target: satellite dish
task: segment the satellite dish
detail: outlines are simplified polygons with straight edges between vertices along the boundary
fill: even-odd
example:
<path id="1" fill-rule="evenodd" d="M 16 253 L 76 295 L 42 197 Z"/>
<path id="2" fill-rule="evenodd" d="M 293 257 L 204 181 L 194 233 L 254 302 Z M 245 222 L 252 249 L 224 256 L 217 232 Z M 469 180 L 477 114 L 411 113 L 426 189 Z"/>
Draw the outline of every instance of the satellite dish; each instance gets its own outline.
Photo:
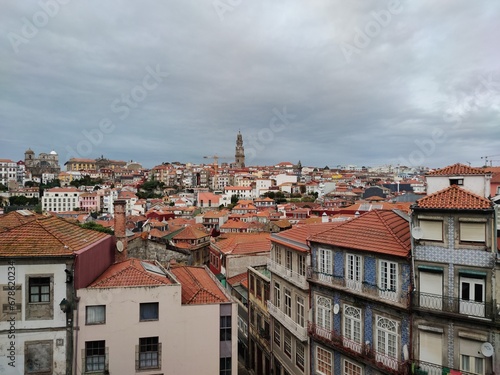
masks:
<path id="1" fill-rule="evenodd" d="M 333 311 L 335 315 L 339 313 L 340 308 L 339 304 L 335 304 L 334 307 Z"/>
<path id="2" fill-rule="evenodd" d="M 423 237 L 423 231 L 421 227 L 414 227 L 411 232 L 413 238 L 417 240 L 422 239 Z"/>
<path id="3" fill-rule="evenodd" d="M 493 354 L 494 350 L 492 344 L 488 342 L 484 342 L 481 346 L 481 353 L 486 357 L 491 357 Z"/>
<path id="4" fill-rule="evenodd" d="M 124 248 L 123 242 L 121 241 L 117 241 L 116 246 L 117 250 L 120 252 L 122 252 Z"/>

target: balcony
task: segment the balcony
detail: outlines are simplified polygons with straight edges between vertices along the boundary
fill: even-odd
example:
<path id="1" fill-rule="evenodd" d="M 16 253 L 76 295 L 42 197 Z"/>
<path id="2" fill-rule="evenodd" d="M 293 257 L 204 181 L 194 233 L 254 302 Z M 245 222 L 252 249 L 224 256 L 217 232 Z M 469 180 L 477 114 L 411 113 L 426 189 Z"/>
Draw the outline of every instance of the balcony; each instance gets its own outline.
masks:
<path id="1" fill-rule="evenodd" d="M 274 261 L 270 260 L 267 263 L 268 270 L 274 273 L 278 276 L 290 282 L 298 287 L 302 289 L 308 289 L 308 283 L 305 275 L 301 275 L 297 272 L 293 271 Z"/>
<path id="2" fill-rule="evenodd" d="M 432 294 L 415 291 L 414 294 L 413 305 L 418 308 L 451 314 L 457 314 L 464 316 L 475 318 L 482 318 L 491 319 L 493 316 L 493 303 L 479 302 L 468 300 L 463 300 L 459 298 Z"/>
<path id="3" fill-rule="evenodd" d="M 282 325 L 298 338 L 298 339 L 302 341 L 306 341 L 308 337 L 307 332 L 307 328 L 301 326 L 297 323 L 290 317 L 277 307 L 270 301 L 267 301 L 268 312 Z"/>
<path id="4" fill-rule="evenodd" d="M 343 290 L 350 293 L 361 295 L 365 297 L 379 301 L 382 300 L 392 304 L 398 305 L 404 307 L 409 307 L 409 299 L 410 293 L 402 291 L 400 292 L 392 290 L 382 290 L 376 285 L 369 284 L 365 282 L 361 282 L 347 279 L 343 276 L 338 276 L 322 273 L 311 267 L 309 267 L 307 273 L 310 280 L 321 284 Z"/>
<path id="5" fill-rule="evenodd" d="M 412 361 L 415 367 L 414 374 L 417 375 L 445 375 L 450 374 L 452 370 L 456 373 L 459 373 L 463 375 L 473 375 L 473 373 L 468 372 L 461 370 L 454 370 L 444 366 L 436 364 L 426 362 L 422 361 Z"/>
<path id="6" fill-rule="evenodd" d="M 354 341 L 343 336 L 332 330 L 328 330 L 309 321 L 308 326 L 308 334 L 315 340 L 323 343 L 344 354 L 349 355 L 375 367 L 385 373 L 392 374 L 409 374 L 409 362 L 399 361 L 398 358 L 392 357 L 384 353 L 375 351 L 370 343 L 363 343 Z"/>

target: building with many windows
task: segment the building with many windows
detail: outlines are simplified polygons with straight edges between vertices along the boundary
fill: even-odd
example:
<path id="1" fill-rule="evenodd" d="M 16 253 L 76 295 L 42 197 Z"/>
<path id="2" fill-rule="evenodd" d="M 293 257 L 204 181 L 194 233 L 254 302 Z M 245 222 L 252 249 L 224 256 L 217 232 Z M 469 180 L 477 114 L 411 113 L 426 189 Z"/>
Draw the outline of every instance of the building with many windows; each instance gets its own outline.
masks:
<path id="1" fill-rule="evenodd" d="M 42 198 L 42 207 L 43 211 L 48 212 L 58 212 L 71 211 L 80 208 L 80 204 L 79 197 L 83 192 L 75 188 L 71 187 L 58 187 L 45 190 L 44 194 Z"/>
<path id="2" fill-rule="evenodd" d="M 419 374 L 445 374 L 453 371 L 457 373 L 486 375 L 500 372 L 500 333 L 499 329 L 498 280 L 499 272 L 497 234 L 493 204 L 487 197 L 489 193 L 489 175 L 482 169 L 456 165 L 435 171 L 427 176 L 429 186 L 439 185 L 440 189 L 417 201 L 413 207 L 412 222 L 415 291 L 413 297 L 413 355 Z"/>
<path id="3" fill-rule="evenodd" d="M 410 229 L 408 219 L 404 214 L 393 211 L 376 210 L 364 214 L 353 220 L 341 224 L 328 230 L 309 237 L 312 254 L 311 268 L 308 277 L 310 283 L 311 317 L 308 328 L 313 373 L 328 375 L 335 374 L 357 375 L 366 374 L 409 374 L 411 345 L 410 292 L 411 281 L 410 242 Z"/>

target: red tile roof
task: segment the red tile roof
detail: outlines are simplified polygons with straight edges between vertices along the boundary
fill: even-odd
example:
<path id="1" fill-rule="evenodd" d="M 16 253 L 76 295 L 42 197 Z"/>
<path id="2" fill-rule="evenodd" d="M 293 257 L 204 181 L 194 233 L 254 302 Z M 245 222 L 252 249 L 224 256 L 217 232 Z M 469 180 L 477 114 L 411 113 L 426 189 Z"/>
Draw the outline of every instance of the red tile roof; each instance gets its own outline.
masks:
<path id="1" fill-rule="evenodd" d="M 236 275 L 226 280 L 229 285 L 233 285 L 242 284 L 247 280 L 247 272 L 245 272 L 238 275 Z"/>
<path id="2" fill-rule="evenodd" d="M 492 209 L 492 202 L 485 198 L 470 192 L 456 185 L 451 185 L 453 186 L 444 189 L 416 201 L 416 206 L 420 208 L 441 209 L 461 209 L 465 210 L 469 209 L 473 210 L 484 209 Z"/>
<path id="3" fill-rule="evenodd" d="M 450 176 L 457 175 L 461 176 L 466 175 L 484 175 L 488 172 L 481 168 L 477 168 L 471 167 L 463 164 L 457 163 L 456 164 L 440 169 L 427 173 L 426 176 Z"/>
<path id="4" fill-rule="evenodd" d="M 7 230 L 27 223 L 37 219 L 38 218 L 43 216 L 31 211 L 25 210 L 21 210 L 19 211 L 12 211 L 6 214 L 0 215 L 0 232 L 3 230 Z"/>
<path id="5" fill-rule="evenodd" d="M 93 282 L 87 288 L 103 288 L 124 287 L 169 285 L 173 283 L 165 275 L 149 271 L 143 266 L 143 261 L 137 259 L 131 258 L 122 262 L 113 264 Z"/>
<path id="6" fill-rule="evenodd" d="M 271 246 L 270 237 L 270 233 L 241 233 L 233 234 L 229 233 L 225 234 L 225 238 L 212 245 L 217 247 L 222 252 L 226 254 L 231 254 L 238 255 L 259 253 L 266 252 L 270 252 Z"/>
<path id="7" fill-rule="evenodd" d="M 331 229 L 341 224 L 342 222 L 330 222 L 326 223 L 318 223 L 312 224 L 298 225 L 290 229 L 277 233 L 272 234 L 271 241 L 276 242 L 281 244 L 295 249 L 300 251 L 307 252 L 309 249 L 307 242 L 307 239 L 315 234 Z"/>
<path id="8" fill-rule="evenodd" d="M 228 302 L 230 301 L 220 288 L 215 280 L 209 275 L 207 270 L 203 267 L 185 266 L 171 268 L 171 271 L 180 283 L 182 292 L 182 304 L 208 304 Z"/>
<path id="9" fill-rule="evenodd" d="M 209 236 L 209 234 L 193 226 L 187 226 L 183 228 L 183 230 L 173 236 L 173 239 L 178 240 L 188 240 L 201 239 Z"/>
<path id="10" fill-rule="evenodd" d="M 0 256 L 20 257 L 53 256 L 59 256 L 70 255 L 75 251 L 81 250 L 110 236 L 104 233 L 81 228 L 81 227 L 62 218 L 51 216 L 38 216 L 36 219 L 1 233 L 0 238 Z"/>
<path id="11" fill-rule="evenodd" d="M 356 219 L 341 224 L 331 229 L 314 235 L 310 237 L 310 241 L 351 249 L 374 252 L 391 255 L 408 257 L 410 250 L 410 230 L 408 221 L 392 211 L 375 210 L 363 214 Z"/>

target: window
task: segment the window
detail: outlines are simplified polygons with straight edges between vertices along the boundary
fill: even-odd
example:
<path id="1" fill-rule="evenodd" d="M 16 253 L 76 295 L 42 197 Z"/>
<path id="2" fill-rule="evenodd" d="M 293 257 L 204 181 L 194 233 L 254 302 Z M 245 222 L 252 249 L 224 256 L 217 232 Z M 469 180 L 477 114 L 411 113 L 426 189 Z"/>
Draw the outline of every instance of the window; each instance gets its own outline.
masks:
<path id="1" fill-rule="evenodd" d="M 220 319 L 220 341 L 230 341 L 231 339 L 231 316 L 221 316 Z"/>
<path id="2" fill-rule="evenodd" d="M 291 317 L 291 304 L 292 306 L 291 299 L 291 292 L 289 289 L 285 288 L 284 289 L 285 306 L 285 311 L 284 311 L 287 316 Z"/>
<path id="3" fill-rule="evenodd" d="M 306 275 L 306 257 L 302 255 L 298 254 L 297 257 L 297 267 L 299 275 L 304 276 Z"/>
<path id="4" fill-rule="evenodd" d="M 362 373 L 362 368 L 359 366 L 349 361 L 344 359 L 344 367 L 343 374 L 346 375 L 361 375 Z"/>
<path id="5" fill-rule="evenodd" d="M 145 369 L 154 368 L 159 369 L 161 366 L 160 349 L 161 345 L 158 337 L 149 337 L 145 338 L 140 338 L 139 345 L 139 358 L 138 369 Z"/>
<path id="6" fill-rule="evenodd" d="M 460 276 L 460 313 L 473 316 L 485 317 L 485 279 L 483 278 L 468 277 Z"/>
<path id="7" fill-rule="evenodd" d="M 296 347 L 295 345 L 296 353 L 296 365 L 300 370 L 304 371 L 305 365 L 305 351 L 304 346 L 300 341 L 296 340 Z"/>
<path id="8" fill-rule="evenodd" d="M 140 303 L 140 321 L 143 321 L 158 320 L 159 314 L 159 304 L 160 303 L 157 302 L 153 303 Z"/>
<path id="9" fill-rule="evenodd" d="M 304 298 L 300 296 L 297 296 L 296 299 L 297 308 L 296 313 L 297 317 L 296 319 L 296 323 L 300 325 L 301 327 L 305 327 L 305 311 Z"/>
<path id="10" fill-rule="evenodd" d="M 463 186 L 464 182 L 463 178 L 451 178 L 449 179 L 450 185 L 450 186 L 455 185 Z"/>
<path id="11" fill-rule="evenodd" d="M 281 292 L 280 285 L 279 283 L 275 283 L 274 290 L 274 303 L 277 308 L 280 308 L 281 306 Z"/>
<path id="12" fill-rule="evenodd" d="M 422 238 L 426 240 L 437 241 L 443 241 L 443 221 L 439 220 L 419 220 L 419 225 L 422 230 L 423 236 Z"/>
<path id="13" fill-rule="evenodd" d="M 29 277 L 29 302 L 31 303 L 46 302 L 50 302 L 50 277 Z"/>
<path id="14" fill-rule="evenodd" d="M 262 298 L 262 283 L 260 279 L 256 279 L 256 296 L 260 301 Z"/>
<path id="15" fill-rule="evenodd" d="M 396 301 L 397 299 L 396 290 L 397 292 L 397 263 L 380 260 L 379 265 L 379 295 L 383 298 L 392 300 Z"/>
<path id="16" fill-rule="evenodd" d="M 87 325 L 94 324 L 104 324 L 105 322 L 106 315 L 105 314 L 106 308 L 105 310 L 105 305 L 98 305 L 94 306 L 86 306 L 86 323 Z"/>
<path id="17" fill-rule="evenodd" d="M 331 276 L 333 272 L 332 261 L 332 251 L 330 250 L 319 248 L 318 251 L 318 269 L 320 280 L 327 281 L 331 281 Z"/>
<path id="18" fill-rule="evenodd" d="M 344 340 L 344 346 L 349 348 L 354 351 L 360 353 L 361 351 L 361 309 L 353 307 L 354 306 L 344 305 L 344 312 L 343 316 L 344 320 L 343 330 Z"/>
<path id="19" fill-rule="evenodd" d="M 329 335 L 332 329 L 331 314 L 332 303 L 331 299 L 321 296 L 317 296 L 316 301 L 316 322 L 317 326 L 324 329 Z"/>
<path id="20" fill-rule="evenodd" d="M 225 358 L 220 358 L 220 375 L 231 375 L 231 357 L 223 357 Z"/>
<path id="21" fill-rule="evenodd" d="M 291 358 L 292 352 L 292 338 L 291 333 L 287 330 L 285 330 L 284 333 L 284 351 L 286 355 L 290 358 Z"/>
<path id="22" fill-rule="evenodd" d="M 377 317 L 376 334 L 376 360 L 391 368 L 396 369 L 398 365 L 397 356 L 398 350 L 397 321 L 382 317 Z"/>
<path id="23" fill-rule="evenodd" d="M 275 344 L 279 347 L 281 347 L 281 327 L 279 323 L 275 321 L 274 324 L 274 340 Z"/>
<path id="24" fill-rule="evenodd" d="M 465 242 L 477 242 L 484 243 L 486 236 L 486 223 L 478 223 L 464 222 L 460 222 L 459 228 L 460 232 L 460 241 Z"/>
<path id="25" fill-rule="evenodd" d="M 317 357 L 317 372 L 323 375 L 331 375 L 333 374 L 332 369 L 332 353 L 318 346 L 316 351 L 317 353 L 316 359 Z"/>
<path id="26" fill-rule="evenodd" d="M 286 254 L 286 265 L 285 265 L 287 270 L 292 270 L 292 252 L 288 250 L 287 250 L 285 254 Z"/>
<path id="27" fill-rule="evenodd" d="M 461 355 L 461 365 L 460 370 L 465 371 L 469 373 L 476 374 L 484 374 L 484 362 L 483 358 L 466 355 Z"/>
<path id="28" fill-rule="evenodd" d="M 282 261 L 281 256 L 281 249 L 277 247 L 276 246 L 275 252 L 276 258 L 276 262 L 277 264 L 281 264 Z"/>
<path id="29" fill-rule="evenodd" d="M 346 281 L 347 287 L 353 290 L 360 291 L 362 284 L 362 278 L 361 274 L 362 270 L 361 260 L 361 256 L 352 254 L 347 254 L 346 265 Z"/>
<path id="30" fill-rule="evenodd" d="M 88 372 L 97 371 L 101 371 L 105 370 L 105 340 L 95 341 L 85 342 L 85 371 Z"/>

